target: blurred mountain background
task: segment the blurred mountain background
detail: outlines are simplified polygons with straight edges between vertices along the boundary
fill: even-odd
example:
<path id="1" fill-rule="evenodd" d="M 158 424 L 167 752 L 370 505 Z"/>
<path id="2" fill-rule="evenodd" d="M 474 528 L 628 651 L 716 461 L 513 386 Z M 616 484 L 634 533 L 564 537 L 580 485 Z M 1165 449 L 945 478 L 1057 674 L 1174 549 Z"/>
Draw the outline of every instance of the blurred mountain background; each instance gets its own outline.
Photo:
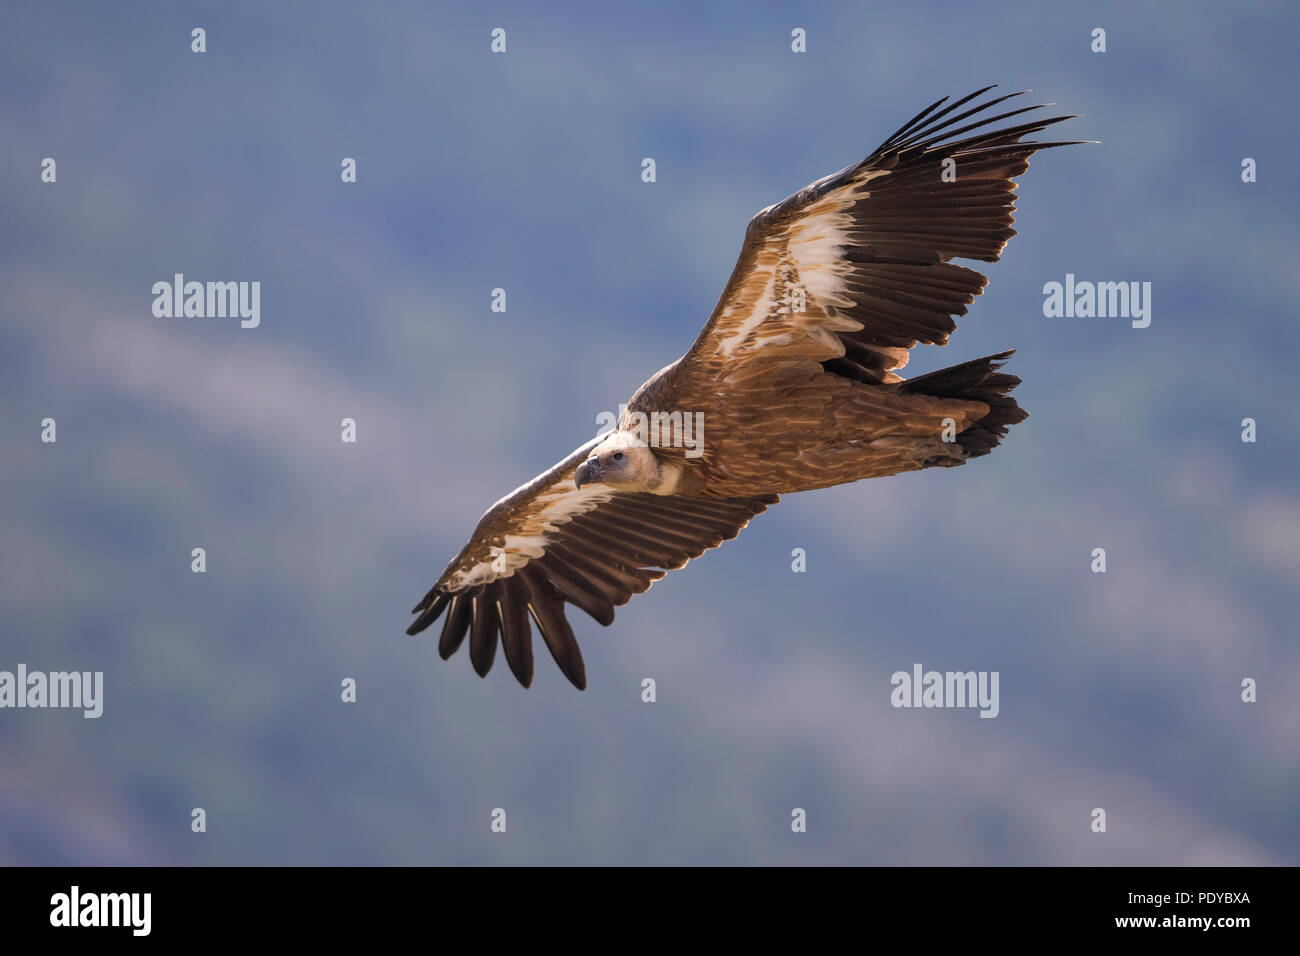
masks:
<path id="1" fill-rule="evenodd" d="M 646 7 L 296 3 L 77 4 L 9 3 L 0 35 L 0 284 L 0 668 L 103 670 L 104 712 L 0 710 L 0 862 L 15 864 L 1293 864 L 1300 863 L 1300 673 L 1296 637 L 1300 539 L 1297 438 L 1296 8 L 1291 4 L 997 5 L 656 4 Z M 1016 237 L 946 349 L 918 348 L 907 375 L 1009 348 L 1029 419 L 984 460 L 787 498 L 729 544 L 658 583 L 605 629 L 573 610 L 591 689 L 575 693 L 536 641 L 537 680 L 524 692 L 503 665 L 479 681 L 464 651 L 442 664 L 433 632 L 406 638 L 407 615 L 489 505 L 596 433 L 596 420 L 689 346 L 722 290 L 753 212 L 862 157 L 927 103 L 994 82 L 1081 115 L 1052 133 L 1102 143 L 1040 153 L 1021 185 Z M 929 669 L 1000 671 L 1001 714 L 891 708 L 889 675 L 919 662 Z M 190 279 L 261 281 L 261 324 L 153 317 L 151 286 L 180 272 Z M 1077 279 L 1152 282 L 1152 323 L 1043 317 L 1043 284 Z M 357 159 L 358 182 L 339 182 L 343 157 Z M 1090 832 L 1092 807 L 1107 809 L 1107 833 Z M 340 442 L 342 418 L 357 420 L 357 444 Z M 807 810 L 808 833 L 791 833 L 792 808 Z M 1242 158 L 1258 161 L 1258 183 L 1241 182 Z M 57 160 L 57 183 L 40 182 L 42 158 Z M 57 444 L 39 441 L 45 417 L 57 419 Z M 190 832 L 192 808 L 206 809 L 207 833 Z M 656 678 L 658 702 L 641 702 L 642 678 Z M 194 547 L 207 549 L 207 573 L 190 572 Z M 1258 680 L 1258 703 L 1240 701 L 1245 677 Z M 507 834 L 488 828 L 495 807 L 507 809 Z M 1258 442 L 1241 442 L 1244 417 L 1258 420 Z M 1095 547 L 1107 549 L 1107 573 L 1089 571 Z M 806 549 L 807 573 L 791 573 L 792 549 Z M 206 53 L 190 52 L 192 28 L 206 30 Z M 1095 27 L 1107 30 L 1107 53 L 1090 52 Z M 357 680 L 357 703 L 340 702 L 345 677 Z M 642 158 L 656 159 L 657 182 L 641 182 Z M 506 30 L 507 53 L 489 52 L 496 27 Z M 496 287 L 507 289 L 507 312 L 489 310 Z M 806 30 L 807 53 L 791 52 L 793 29 Z"/>

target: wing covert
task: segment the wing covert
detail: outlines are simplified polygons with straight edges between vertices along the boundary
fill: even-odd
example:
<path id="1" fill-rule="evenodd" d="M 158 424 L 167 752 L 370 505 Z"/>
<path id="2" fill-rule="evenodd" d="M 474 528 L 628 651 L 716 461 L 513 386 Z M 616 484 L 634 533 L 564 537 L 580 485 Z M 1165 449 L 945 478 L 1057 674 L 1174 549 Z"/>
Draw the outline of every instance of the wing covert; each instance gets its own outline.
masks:
<path id="1" fill-rule="evenodd" d="M 601 485 L 574 486 L 574 471 L 600 439 L 595 439 L 493 506 L 480 521 L 468 543 L 411 613 L 418 615 L 406 633 L 417 635 L 445 615 L 438 648 L 444 660 L 454 654 L 469 635 L 471 664 L 482 677 L 491 669 L 499 640 L 509 667 L 521 684 L 528 686 L 534 676 L 530 620 L 565 676 L 581 690 L 586 686 L 585 666 L 564 606 L 572 603 L 605 626 L 613 622 L 615 610 L 666 574 L 734 536 L 778 497 L 774 495 L 746 498 L 699 498 L 620 492 Z"/>

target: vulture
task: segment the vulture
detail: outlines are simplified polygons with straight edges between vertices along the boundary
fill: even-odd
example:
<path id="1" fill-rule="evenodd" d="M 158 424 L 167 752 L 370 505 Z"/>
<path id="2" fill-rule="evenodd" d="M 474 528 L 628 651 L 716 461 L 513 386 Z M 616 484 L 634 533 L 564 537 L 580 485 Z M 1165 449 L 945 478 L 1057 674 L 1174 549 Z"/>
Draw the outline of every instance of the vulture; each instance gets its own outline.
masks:
<path id="1" fill-rule="evenodd" d="M 953 259 L 995 262 L 1012 235 L 1016 182 L 1036 150 L 1075 143 L 1024 140 L 1071 116 L 1044 117 L 1041 105 L 995 110 L 1019 92 L 978 102 L 991 86 L 950 103 L 946 96 L 919 113 L 863 160 L 815 182 L 750 219 L 737 263 L 708 322 L 683 356 L 645 381 L 623 408 L 617 425 L 491 506 L 468 542 L 413 610 L 412 636 L 444 617 L 437 649 L 446 660 L 469 638 L 469 660 L 480 677 L 489 673 L 499 644 L 519 683 L 529 687 L 534 673 L 532 625 L 568 681 L 585 689 L 585 665 L 564 607 L 572 604 L 608 627 L 619 607 L 673 569 L 732 538 L 781 495 L 932 467 L 953 467 L 989 453 L 1026 414 L 1010 394 L 1021 379 L 999 370 L 1011 349 L 908 379 L 899 375 L 916 343 L 942 346 L 988 279 Z"/>

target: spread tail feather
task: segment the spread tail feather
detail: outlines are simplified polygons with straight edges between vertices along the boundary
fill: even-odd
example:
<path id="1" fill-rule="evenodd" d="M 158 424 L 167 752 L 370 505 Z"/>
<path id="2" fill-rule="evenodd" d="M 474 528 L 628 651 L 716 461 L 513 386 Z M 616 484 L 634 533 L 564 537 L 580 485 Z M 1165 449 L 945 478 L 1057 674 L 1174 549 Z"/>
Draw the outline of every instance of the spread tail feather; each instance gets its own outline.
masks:
<path id="1" fill-rule="evenodd" d="M 1028 415 L 1009 394 L 1022 381 L 1019 377 L 998 371 L 1003 361 L 1014 353 L 1013 349 L 928 373 L 900 383 L 897 387 L 901 392 L 981 402 L 989 406 L 990 412 L 957 435 L 957 442 L 970 458 L 985 455 L 1005 437 L 1009 427 L 1026 419 Z"/>

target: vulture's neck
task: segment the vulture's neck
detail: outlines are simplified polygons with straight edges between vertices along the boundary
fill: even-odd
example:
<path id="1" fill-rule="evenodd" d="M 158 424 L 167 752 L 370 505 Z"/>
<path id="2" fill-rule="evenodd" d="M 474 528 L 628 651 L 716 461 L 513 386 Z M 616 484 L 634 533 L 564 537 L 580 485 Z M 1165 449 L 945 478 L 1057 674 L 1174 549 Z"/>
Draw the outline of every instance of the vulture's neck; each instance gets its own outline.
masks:
<path id="1" fill-rule="evenodd" d="M 644 487 L 645 491 L 658 495 L 671 495 L 677 492 L 681 483 L 681 466 L 666 463 L 655 454 L 655 469 L 650 479 Z"/>

